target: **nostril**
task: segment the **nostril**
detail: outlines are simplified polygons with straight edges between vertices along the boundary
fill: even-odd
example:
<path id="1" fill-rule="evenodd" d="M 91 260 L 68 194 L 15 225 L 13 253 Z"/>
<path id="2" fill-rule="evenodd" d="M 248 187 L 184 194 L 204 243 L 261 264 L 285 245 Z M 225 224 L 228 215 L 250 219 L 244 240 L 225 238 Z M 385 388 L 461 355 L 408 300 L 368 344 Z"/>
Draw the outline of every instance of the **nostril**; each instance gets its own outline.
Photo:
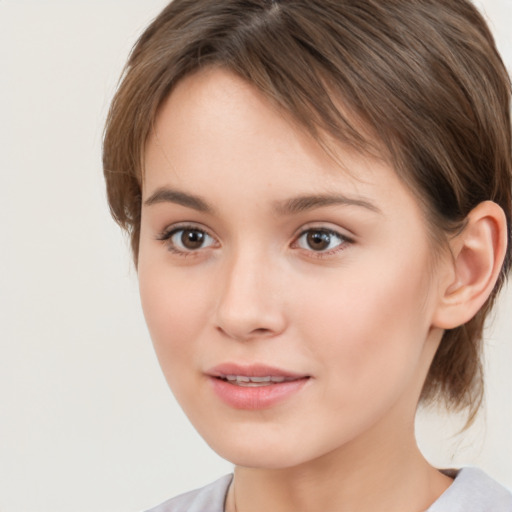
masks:
<path id="1" fill-rule="evenodd" d="M 271 331 L 269 329 L 263 328 L 257 328 L 252 331 L 251 334 L 257 334 L 255 335 L 262 334 L 269 334 Z"/>
<path id="2" fill-rule="evenodd" d="M 260 338 L 268 337 L 273 335 L 274 333 L 271 329 L 265 328 L 259 328 L 244 330 L 243 329 L 239 330 L 234 328 L 229 329 L 222 326 L 216 326 L 217 331 L 230 338 L 241 340 L 246 340 Z"/>

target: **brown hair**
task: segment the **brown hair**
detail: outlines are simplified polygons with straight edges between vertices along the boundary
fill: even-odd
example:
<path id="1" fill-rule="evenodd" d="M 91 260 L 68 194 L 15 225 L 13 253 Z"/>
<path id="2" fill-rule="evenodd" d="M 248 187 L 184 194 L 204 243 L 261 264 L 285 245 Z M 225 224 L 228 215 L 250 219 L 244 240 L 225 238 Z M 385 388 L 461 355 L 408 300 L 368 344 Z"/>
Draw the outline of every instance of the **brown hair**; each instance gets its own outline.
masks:
<path id="1" fill-rule="evenodd" d="M 321 142 L 325 134 L 364 150 L 372 150 L 372 139 L 387 149 L 398 174 L 420 198 L 433 233 L 439 241 L 461 228 L 468 213 L 481 201 L 490 200 L 502 206 L 507 218 L 509 243 L 511 238 L 511 170 L 510 81 L 486 23 L 475 7 L 465 0 L 173 0 L 151 24 L 136 43 L 109 111 L 104 140 L 103 163 L 111 212 L 116 221 L 130 233 L 134 258 L 137 264 L 144 149 L 159 107 L 181 77 L 208 66 L 221 66 L 253 84 Z M 468 408 L 470 420 L 475 415 L 483 395 L 481 344 L 484 321 L 512 263 L 511 243 L 495 290 L 479 313 L 467 324 L 446 332 L 430 369 L 422 393 L 422 400 L 430 402 L 442 397 L 454 409 Z"/>

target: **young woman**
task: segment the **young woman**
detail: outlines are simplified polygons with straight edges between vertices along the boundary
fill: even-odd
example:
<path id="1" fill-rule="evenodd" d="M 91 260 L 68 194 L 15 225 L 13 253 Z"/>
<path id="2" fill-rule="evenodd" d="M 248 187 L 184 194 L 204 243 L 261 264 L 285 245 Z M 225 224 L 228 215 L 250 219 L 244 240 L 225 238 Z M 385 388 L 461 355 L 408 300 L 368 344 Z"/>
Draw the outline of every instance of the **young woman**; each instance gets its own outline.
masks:
<path id="1" fill-rule="evenodd" d="M 215 451 L 235 464 L 234 474 L 160 505 L 155 511 L 234 512 L 288 511 L 511 512 L 512 494 L 477 469 L 437 470 L 424 459 L 415 442 L 414 417 L 419 402 L 444 401 L 451 410 L 467 409 L 470 422 L 482 400 L 481 341 L 483 324 L 511 265 L 511 173 L 510 82 L 485 22 L 469 2 L 458 0 L 175 0 L 158 16 L 136 44 L 110 112 L 105 135 L 104 167 L 113 218 L 130 233 L 145 316 L 166 380 L 194 426 Z"/>

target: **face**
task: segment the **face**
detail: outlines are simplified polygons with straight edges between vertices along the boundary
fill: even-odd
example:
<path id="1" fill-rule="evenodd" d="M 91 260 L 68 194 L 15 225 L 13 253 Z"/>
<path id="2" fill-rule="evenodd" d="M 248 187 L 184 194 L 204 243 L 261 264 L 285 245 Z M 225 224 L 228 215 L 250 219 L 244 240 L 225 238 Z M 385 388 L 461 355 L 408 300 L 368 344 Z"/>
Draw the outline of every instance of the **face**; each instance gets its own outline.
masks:
<path id="1" fill-rule="evenodd" d="M 425 221 L 416 200 L 387 163 L 338 146 L 336 163 L 306 133 L 295 127 L 251 86 L 222 70 L 208 70 L 182 80 L 163 105 L 147 146 L 138 273 L 143 309 L 160 364 L 174 394 L 195 427 L 216 452 L 234 463 L 252 467 L 290 467 L 356 446 L 371 448 L 371 443 L 411 433 L 418 396 L 441 334 L 432 324 L 439 286 L 432 270 L 431 249 Z"/>

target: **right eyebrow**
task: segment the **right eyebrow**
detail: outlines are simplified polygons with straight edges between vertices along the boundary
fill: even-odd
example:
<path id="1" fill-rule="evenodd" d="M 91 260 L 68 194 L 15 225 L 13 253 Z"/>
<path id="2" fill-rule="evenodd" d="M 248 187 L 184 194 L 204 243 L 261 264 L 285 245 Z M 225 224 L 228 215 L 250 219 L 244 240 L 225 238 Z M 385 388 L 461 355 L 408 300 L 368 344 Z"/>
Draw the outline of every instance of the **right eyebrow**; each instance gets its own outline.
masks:
<path id="1" fill-rule="evenodd" d="M 168 202 L 181 205 L 201 212 L 212 213 L 213 209 L 206 201 L 198 196 L 190 194 L 174 189 L 167 187 L 160 187 L 147 199 L 143 202 L 146 207 L 155 204 Z"/>
<path id="2" fill-rule="evenodd" d="M 378 207 L 364 198 L 352 197 L 341 194 L 321 194 L 319 195 L 308 195 L 295 197 L 285 201 L 276 203 L 275 207 L 278 212 L 282 214 L 289 215 L 327 206 L 336 205 L 345 205 L 361 207 L 376 213 L 382 213 Z"/>

